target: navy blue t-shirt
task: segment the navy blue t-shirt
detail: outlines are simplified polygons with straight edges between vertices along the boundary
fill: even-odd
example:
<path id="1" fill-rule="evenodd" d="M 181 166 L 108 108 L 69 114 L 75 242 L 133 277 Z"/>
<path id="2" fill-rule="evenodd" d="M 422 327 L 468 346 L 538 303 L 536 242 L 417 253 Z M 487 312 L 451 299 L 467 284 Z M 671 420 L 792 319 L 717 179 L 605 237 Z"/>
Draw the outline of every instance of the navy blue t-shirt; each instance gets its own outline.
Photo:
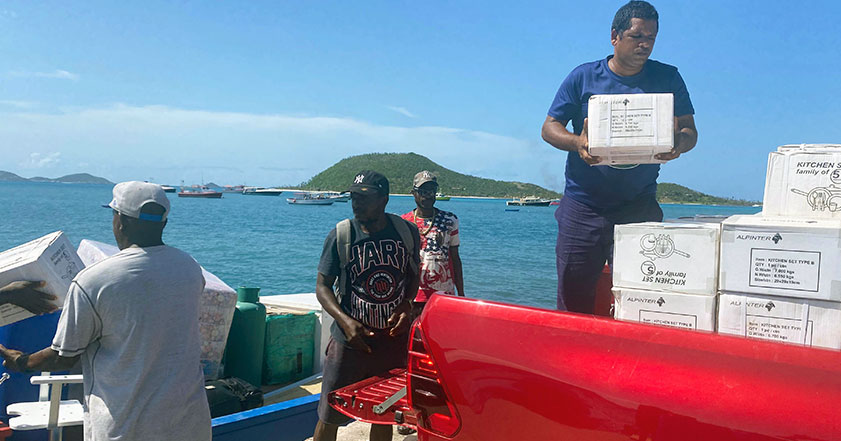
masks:
<path id="1" fill-rule="evenodd" d="M 670 93 L 674 94 L 674 113 L 676 117 L 695 113 L 685 84 L 676 67 L 648 59 L 640 73 L 626 77 L 617 75 L 609 69 L 608 62 L 612 55 L 601 60 L 583 64 L 574 69 L 562 83 L 547 114 L 560 122 L 572 121 L 575 135 L 582 133 L 583 119 L 587 117 L 589 99 L 593 94 Z M 636 166 L 612 166 L 604 165 L 590 166 L 575 152 L 569 152 L 566 164 L 565 196 L 593 207 L 609 209 L 616 208 L 645 196 L 655 194 L 660 164 L 643 164 Z"/>

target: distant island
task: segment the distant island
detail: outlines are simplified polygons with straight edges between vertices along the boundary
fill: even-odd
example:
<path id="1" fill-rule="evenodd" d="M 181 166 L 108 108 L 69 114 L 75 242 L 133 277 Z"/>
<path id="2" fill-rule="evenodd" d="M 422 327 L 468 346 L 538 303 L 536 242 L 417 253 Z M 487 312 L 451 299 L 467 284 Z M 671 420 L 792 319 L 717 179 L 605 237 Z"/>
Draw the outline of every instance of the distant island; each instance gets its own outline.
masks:
<path id="1" fill-rule="evenodd" d="M 0 170 L 0 182 L 37 182 L 60 183 L 71 183 L 94 184 L 103 184 L 114 185 L 110 180 L 84 173 L 71 174 L 56 178 L 49 178 L 37 176 L 30 178 L 24 178 L 13 173 Z"/>
<path id="2" fill-rule="evenodd" d="M 342 160 L 303 183 L 298 187 L 304 190 L 325 191 L 344 191 L 356 173 L 366 168 L 383 172 L 389 178 L 391 193 L 404 194 L 411 193 L 413 175 L 422 170 L 428 170 L 438 175 L 440 184 L 440 192 L 452 196 L 469 196 L 503 198 L 534 196 L 550 199 L 561 198 L 562 194 L 530 183 L 501 181 L 467 175 L 450 170 L 421 155 L 414 153 L 374 153 L 350 157 Z M 750 206 L 758 202 L 707 195 L 674 183 L 659 183 L 657 197 L 660 203 L 719 205 L 735 205 Z"/>

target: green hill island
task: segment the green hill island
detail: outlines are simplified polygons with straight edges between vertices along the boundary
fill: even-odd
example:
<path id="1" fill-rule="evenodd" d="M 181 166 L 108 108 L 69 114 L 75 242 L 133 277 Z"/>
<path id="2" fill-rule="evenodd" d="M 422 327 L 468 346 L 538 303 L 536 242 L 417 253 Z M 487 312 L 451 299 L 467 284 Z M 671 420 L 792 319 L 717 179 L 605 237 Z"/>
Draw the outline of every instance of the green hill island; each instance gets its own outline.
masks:
<path id="1" fill-rule="evenodd" d="M 352 179 L 360 170 L 369 169 L 380 171 L 386 175 L 390 181 L 391 193 L 398 194 L 407 194 L 411 192 L 413 175 L 422 170 L 428 170 L 438 175 L 440 184 L 440 192 L 452 196 L 463 196 L 505 198 L 532 196 L 550 199 L 561 198 L 562 194 L 530 183 L 501 181 L 467 175 L 448 169 L 421 155 L 413 153 L 371 153 L 345 158 L 300 185 L 301 189 L 319 191 L 344 191 Z M 716 205 L 753 205 L 757 202 L 717 197 L 698 192 L 677 184 L 669 183 L 659 183 L 657 197 L 659 202 L 664 203 Z"/>

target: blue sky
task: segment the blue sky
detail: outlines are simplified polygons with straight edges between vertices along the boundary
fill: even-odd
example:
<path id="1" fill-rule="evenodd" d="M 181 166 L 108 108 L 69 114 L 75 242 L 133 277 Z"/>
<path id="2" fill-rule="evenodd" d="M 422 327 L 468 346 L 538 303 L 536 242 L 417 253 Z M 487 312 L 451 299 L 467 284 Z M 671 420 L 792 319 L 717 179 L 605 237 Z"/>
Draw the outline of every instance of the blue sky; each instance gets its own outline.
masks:
<path id="1" fill-rule="evenodd" d="M 54 176 L 83 171 L 117 180 L 148 179 L 170 183 L 207 181 L 256 185 L 297 184 L 347 156 L 370 152 L 418 152 L 452 170 L 495 179 L 527 181 L 562 191 L 564 155 L 541 141 L 539 130 L 558 85 L 574 66 L 610 55 L 609 25 L 620 2 L 408 2 L 386 1 L 342 2 L 65 2 L 0 1 L 0 169 L 26 176 Z M 695 150 L 662 168 L 660 181 L 679 183 L 711 194 L 758 200 L 762 197 L 767 153 L 783 143 L 841 142 L 841 118 L 837 20 L 841 7 L 832 2 L 733 1 L 655 1 L 662 19 L 653 58 L 679 67 L 695 104 L 700 140 Z"/>

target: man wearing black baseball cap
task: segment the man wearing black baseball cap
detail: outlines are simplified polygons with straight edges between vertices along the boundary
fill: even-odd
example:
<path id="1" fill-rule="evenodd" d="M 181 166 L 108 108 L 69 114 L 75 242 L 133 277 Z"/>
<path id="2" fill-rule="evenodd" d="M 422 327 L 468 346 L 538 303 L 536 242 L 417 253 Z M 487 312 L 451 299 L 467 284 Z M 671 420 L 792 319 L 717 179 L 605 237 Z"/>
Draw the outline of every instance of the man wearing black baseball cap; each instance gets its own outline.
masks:
<path id="1" fill-rule="evenodd" d="M 325 311 L 335 319 L 323 368 L 322 393 L 318 409 L 319 421 L 313 437 L 314 441 L 334 441 L 339 426 L 351 420 L 330 407 L 327 398 L 329 392 L 392 369 L 406 366 L 408 338 L 406 334 L 411 320 L 411 301 L 418 291 L 419 234 L 416 227 L 398 216 L 385 212 L 389 193 L 389 183 L 386 177 L 376 171 L 364 170 L 355 175 L 349 188 L 354 218 L 340 221 L 326 238 L 318 268 L 316 294 Z M 369 440 L 390 440 L 392 435 L 391 425 L 372 425 Z M 338 278 L 336 291 L 332 288 Z"/>

